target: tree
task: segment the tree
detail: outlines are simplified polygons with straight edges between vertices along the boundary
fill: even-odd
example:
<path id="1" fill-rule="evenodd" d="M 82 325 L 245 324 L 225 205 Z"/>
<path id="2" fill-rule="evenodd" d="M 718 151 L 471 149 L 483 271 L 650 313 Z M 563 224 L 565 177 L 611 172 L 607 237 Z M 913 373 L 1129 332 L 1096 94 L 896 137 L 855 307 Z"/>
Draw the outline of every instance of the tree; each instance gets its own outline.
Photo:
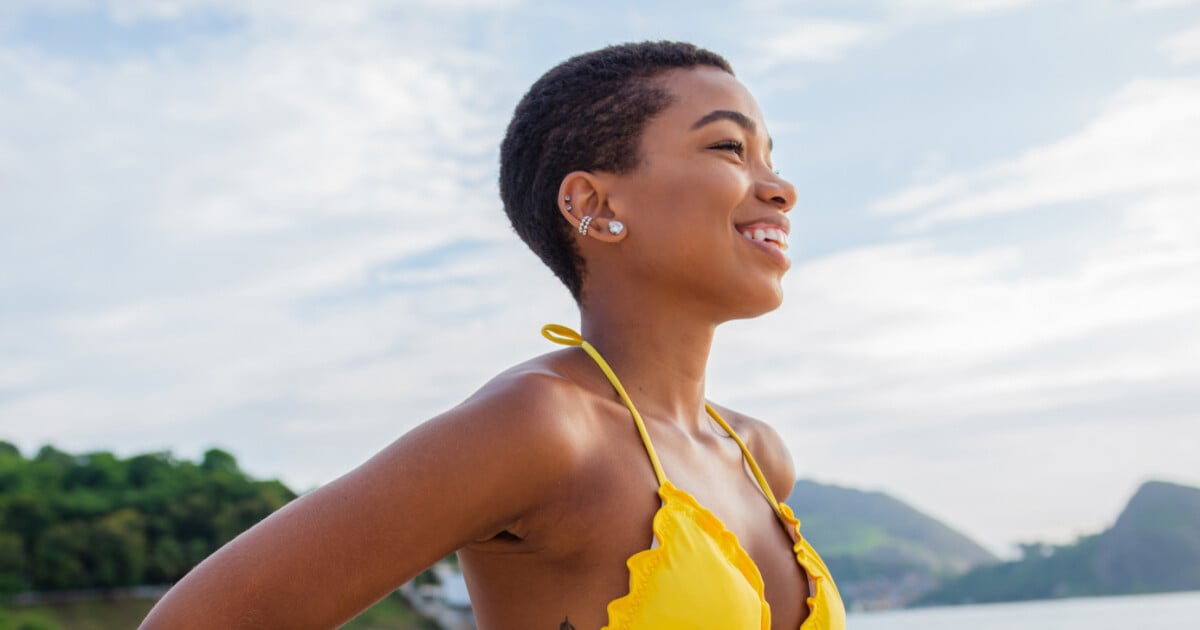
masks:
<path id="1" fill-rule="evenodd" d="M 236 473 L 240 472 L 236 460 L 233 455 L 220 449 L 212 448 L 204 452 L 201 465 L 201 468 L 206 471 L 215 471 L 222 470 Z"/>
<path id="2" fill-rule="evenodd" d="M 168 583 L 177 581 L 192 567 L 189 563 L 183 546 L 172 535 L 164 535 L 155 544 L 151 551 L 146 565 L 145 578 L 148 583 Z"/>
<path id="3" fill-rule="evenodd" d="M 147 556 L 142 515 L 134 509 L 125 508 L 104 516 L 92 525 L 89 534 L 89 555 L 93 586 L 108 587 L 132 586 L 141 583 L 144 574 Z"/>
<path id="4" fill-rule="evenodd" d="M 127 460 L 126 474 L 128 483 L 136 488 L 140 488 L 162 482 L 169 478 L 174 462 L 169 452 L 155 452 L 135 456 Z"/>
<path id="5" fill-rule="evenodd" d="M 199 463 L 174 460 L 169 452 L 146 453 L 125 460 L 105 451 L 73 455 L 46 444 L 30 460 L 0 441 L 0 593 L 31 589 L 109 588 L 137 584 L 147 580 L 158 583 L 175 581 L 223 544 L 297 496 L 279 481 L 257 482 L 239 469 L 234 456 L 215 447 L 205 452 Z"/>
<path id="6" fill-rule="evenodd" d="M 72 488 L 80 487 L 98 489 L 116 487 L 124 483 L 126 466 L 111 453 L 103 452 L 93 452 L 77 457 L 73 466 L 68 470 L 65 481 L 67 487 Z"/>
<path id="7" fill-rule="evenodd" d="M 52 525 L 39 538 L 35 548 L 32 571 L 35 584 L 37 588 L 63 589 L 84 588 L 93 585 L 93 578 L 85 561 L 89 554 L 88 543 L 88 527 L 86 523 L 74 521 Z"/>
<path id="8" fill-rule="evenodd" d="M 26 557 L 23 540 L 16 533 L 0 531 L 0 596 L 23 591 L 28 587 L 26 576 Z"/>

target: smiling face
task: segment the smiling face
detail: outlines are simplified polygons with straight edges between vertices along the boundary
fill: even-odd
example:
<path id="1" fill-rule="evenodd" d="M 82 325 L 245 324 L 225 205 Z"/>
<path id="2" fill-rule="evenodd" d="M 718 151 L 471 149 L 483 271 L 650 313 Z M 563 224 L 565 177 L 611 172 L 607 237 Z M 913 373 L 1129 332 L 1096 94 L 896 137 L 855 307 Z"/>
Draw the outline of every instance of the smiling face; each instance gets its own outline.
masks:
<path id="1" fill-rule="evenodd" d="M 756 101 L 736 78 L 717 68 L 701 67 L 667 72 L 657 80 L 671 94 L 671 104 L 647 123 L 640 141 L 640 162 L 629 174 L 604 174 L 597 179 L 604 189 L 608 212 L 627 226 L 628 236 L 617 244 L 582 237 L 580 244 L 590 272 L 620 274 L 624 282 L 636 282 L 654 294 L 707 311 L 718 321 L 755 316 L 776 308 L 782 300 L 781 280 L 790 263 L 785 253 L 789 223 L 785 215 L 795 202 L 795 187 L 775 173 L 771 161 L 771 141 Z"/>

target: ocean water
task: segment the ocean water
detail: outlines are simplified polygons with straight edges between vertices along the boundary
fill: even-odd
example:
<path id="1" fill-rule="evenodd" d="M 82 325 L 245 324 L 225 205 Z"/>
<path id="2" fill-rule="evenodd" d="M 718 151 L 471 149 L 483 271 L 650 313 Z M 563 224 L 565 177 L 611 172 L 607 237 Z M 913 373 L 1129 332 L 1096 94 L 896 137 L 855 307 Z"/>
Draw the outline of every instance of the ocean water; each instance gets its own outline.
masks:
<path id="1" fill-rule="evenodd" d="M 1163 630 L 1200 630 L 1200 591 L 1180 593 L 1094 598 L 1082 598 L 1044 601 L 929 608 L 892 611 L 856 613 L 848 615 L 848 630 Z"/>

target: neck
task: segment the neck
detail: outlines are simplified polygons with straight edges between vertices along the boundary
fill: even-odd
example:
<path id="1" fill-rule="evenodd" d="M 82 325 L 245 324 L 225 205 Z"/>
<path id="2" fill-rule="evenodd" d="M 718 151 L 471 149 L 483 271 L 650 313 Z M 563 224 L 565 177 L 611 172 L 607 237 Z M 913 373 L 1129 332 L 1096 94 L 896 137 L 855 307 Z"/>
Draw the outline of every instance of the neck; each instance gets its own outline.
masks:
<path id="1" fill-rule="evenodd" d="M 611 366 L 640 412 L 647 421 L 670 421 L 687 430 L 700 430 L 708 419 L 704 409 L 705 373 L 716 325 L 710 322 L 687 321 L 687 311 L 669 303 L 656 304 L 650 300 L 642 302 L 637 308 L 604 306 L 620 302 L 598 300 L 583 307 L 581 333 L 600 353 Z"/>

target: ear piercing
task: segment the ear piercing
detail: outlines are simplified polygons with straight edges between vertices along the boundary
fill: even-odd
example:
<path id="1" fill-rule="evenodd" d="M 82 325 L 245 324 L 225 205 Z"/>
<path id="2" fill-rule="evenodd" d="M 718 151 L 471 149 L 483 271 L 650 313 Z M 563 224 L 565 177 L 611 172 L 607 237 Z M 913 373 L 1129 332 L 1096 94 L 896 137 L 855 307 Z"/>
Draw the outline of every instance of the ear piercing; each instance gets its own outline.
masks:
<path id="1" fill-rule="evenodd" d="M 608 222 L 607 229 L 609 233 L 615 236 L 621 234 L 624 230 L 624 224 L 620 221 L 615 219 Z M 583 216 L 577 228 L 578 233 L 582 236 L 587 236 L 590 225 L 594 217 L 590 216 Z M 573 210 L 573 206 L 569 203 L 571 199 L 570 194 L 564 195 L 565 209 L 569 211 Z"/>
<path id="2" fill-rule="evenodd" d="M 609 233 L 613 235 L 620 235 L 624 229 L 623 223 L 617 220 L 613 220 L 608 223 L 607 229 Z M 581 235 L 586 236 L 593 218 L 593 217 L 589 215 L 582 218 L 578 228 L 578 233 Z"/>

